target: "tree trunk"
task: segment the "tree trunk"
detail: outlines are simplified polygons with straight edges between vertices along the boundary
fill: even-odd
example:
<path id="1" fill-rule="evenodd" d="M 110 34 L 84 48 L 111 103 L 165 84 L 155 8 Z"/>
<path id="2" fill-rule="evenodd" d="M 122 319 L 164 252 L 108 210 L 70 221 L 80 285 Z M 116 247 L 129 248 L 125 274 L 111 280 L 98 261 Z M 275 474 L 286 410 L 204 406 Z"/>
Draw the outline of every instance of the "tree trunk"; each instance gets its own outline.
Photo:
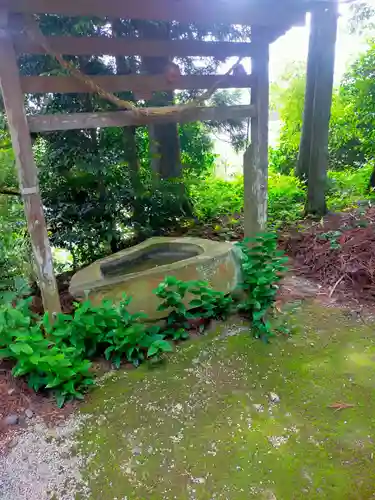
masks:
<path id="1" fill-rule="evenodd" d="M 337 1 L 317 7 L 312 13 L 311 20 L 311 29 L 314 33 L 309 40 L 314 42 L 314 46 L 309 46 L 309 55 L 316 60 L 314 73 L 306 76 L 314 80 L 314 93 L 310 98 L 312 102 L 305 102 L 305 106 L 312 106 L 311 120 L 307 125 L 307 131 L 310 127 L 310 140 L 305 139 L 310 148 L 308 167 L 308 190 L 305 211 L 320 216 L 326 213 L 326 201 L 325 197 L 327 181 L 328 157 L 328 146 L 329 126 L 332 98 L 335 55 L 335 49 L 337 30 L 338 7 Z M 301 158 L 308 156 L 301 150 Z"/>
<path id="2" fill-rule="evenodd" d="M 161 179 L 177 178 L 181 177 L 180 146 L 177 123 L 168 123 L 166 124 L 157 124 L 149 126 L 150 149 L 151 157 L 151 164 L 153 171 L 159 175 Z M 173 105 L 173 92 L 164 92 L 163 95 L 155 97 L 149 103 L 149 105 L 158 106 Z"/>
<path id="3" fill-rule="evenodd" d="M 317 66 L 319 59 L 317 56 L 317 30 L 311 25 L 309 44 L 309 51 L 307 65 L 307 70 L 305 96 L 302 130 L 301 134 L 300 145 L 297 163 L 295 171 L 300 180 L 308 182 L 311 148 L 311 139 L 314 109 L 314 97 L 316 89 L 316 76 L 318 68 Z"/>
<path id="4" fill-rule="evenodd" d="M 375 166 L 374 166 L 370 177 L 367 191 L 369 192 L 373 192 L 375 188 Z"/>
<path id="5" fill-rule="evenodd" d="M 126 159 L 129 165 L 133 186 L 136 186 L 139 180 L 139 167 L 138 153 L 136 141 L 136 126 L 128 126 L 123 128 L 124 148 L 126 156 Z M 115 56 L 116 64 L 116 75 L 125 75 L 132 73 L 131 68 L 128 62 L 124 56 Z M 121 20 L 114 20 L 112 24 L 112 30 L 113 36 L 120 37 L 124 35 Z"/>
<path id="6" fill-rule="evenodd" d="M 178 133 L 178 127 L 176 123 L 169 123 L 165 124 L 157 124 L 149 126 L 151 169 L 163 179 L 176 178 L 181 177 L 182 170 L 180 160 L 180 145 Z M 143 38 L 165 40 L 169 40 L 169 23 L 163 23 L 139 22 L 139 28 L 140 34 Z M 169 57 L 144 57 L 142 60 L 143 69 L 150 74 L 162 74 L 170 61 Z M 148 102 L 148 106 L 166 106 L 173 105 L 174 101 L 174 97 L 173 92 L 161 92 L 154 95 L 152 99 Z"/>

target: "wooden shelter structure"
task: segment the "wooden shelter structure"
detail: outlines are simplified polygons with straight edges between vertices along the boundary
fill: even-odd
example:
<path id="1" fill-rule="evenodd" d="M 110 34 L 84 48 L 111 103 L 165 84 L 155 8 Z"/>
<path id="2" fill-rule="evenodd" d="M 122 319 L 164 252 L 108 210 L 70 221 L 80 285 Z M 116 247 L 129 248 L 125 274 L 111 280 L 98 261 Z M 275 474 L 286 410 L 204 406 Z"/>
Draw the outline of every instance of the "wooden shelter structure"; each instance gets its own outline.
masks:
<path id="1" fill-rule="evenodd" d="M 45 309 L 51 313 L 59 312 L 60 307 L 42 202 L 39 191 L 37 169 L 33 156 L 30 132 L 39 132 L 129 125 L 134 126 L 162 122 L 177 122 L 251 117 L 251 143 L 244 156 L 245 211 L 245 236 L 251 236 L 265 227 L 267 214 L 269 71 L 269 45 L 294 25 L 304 25 L 307 11 L 325 13 L 336 0 L 0 0 L 0 83 L 18 168 L 20 191 L 22 196 Z M 169 81 L 165 74 L 149 75 L 140 74 L 111 76 L 95 76 L 87 78 L 70 66 L 69 76 L 20 76 L 17 58 L 24 53 L 53 55 L 64 65 L 63 55 L 133 55 L 149 57 L 218 56 L 224 59 L 232 56 L 251 57 L 252 74 L 202 75 L 183 75 L 175 81 Z M 44 37 L 35 22 L 39 15 L 52 15 L 161 21 L 215 25 L 219 23 L 251 26 L 251 40 L 243 43 L 181 40 L 153 40 L 141 38 L 87 37 Z M 140 109 L 122 101 L 112 94 L 121 91 L 163 91 L 181 89 L 213 89 L 218 88 L 251 88 L 251 104 L 246 106 L 210 107 L 203 106 L 207 93 L 191 105 L 171 109 Z M 24 104 L 25 94 L 36 93 L 76 93 L 97 92 L 123 110 L 98 113 L 63 114 L 26 116 Z M 311 71 L 317 80 L 316 64 Z M 310 123 L 314 118 L 314 113 L 309 112 Z M 328 50 L 321 46 L 321 51 Z"/>

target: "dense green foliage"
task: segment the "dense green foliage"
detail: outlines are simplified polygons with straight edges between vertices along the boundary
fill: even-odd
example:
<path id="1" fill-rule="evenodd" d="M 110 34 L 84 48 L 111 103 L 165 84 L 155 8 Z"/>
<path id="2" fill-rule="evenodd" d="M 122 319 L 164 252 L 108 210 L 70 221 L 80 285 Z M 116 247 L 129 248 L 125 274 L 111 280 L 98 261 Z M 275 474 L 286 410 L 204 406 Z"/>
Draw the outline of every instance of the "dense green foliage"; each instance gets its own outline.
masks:
<path id="1" fill-rule="evenodd" d="M 14 363 L 13 376 L 26 376 L 30 387 L 37 391 L 50 389 L 54 392 L 58 405 L 62 406 L 67 400 L 74 398 L 82 399 L 84 391 L 94 383 L 90 360 L 102 355 L 118 368 L 123 360 L 137 366 L 146 359 L 154 358 L 159 359 L 160 354 L 174 350 L 167 338 L 182 340 L 189 338 L 190 320 L 199 319 L 222 319 L 227 317 L 232 310 L 233 298 L 214 290 L 205 282 L 195 281 L 183 282 L 173 277 L 167 277 L 154 292 L 161 300 L 158 310 L 169 312 L 164 327 L 156 325 L 151 326 L 146 323 L 147 315 L 140 313 L 130 314 L 128 307 L 132 298 L 124 297 L 117 306 L 111 301 L 104 301 L 97 307 L 87 300 L 77 305 L 73 315 L 59 313 L 52 323 L 47 312 L 42 319 L 32 314 L 30 308 L 31 299 L 18 298 L 17 293 L 10 293 L 1 297 L 0 308 L 0 359 L 6 359 Z M 183 303 L 187 293 L 192 297 L 187 307 Z"/>
<path id="2" fill-rule="evenodd" d="M 294 168 L 296 163 L 302 129 L 305 86 L 305 75 L 306 71 L 304 65 L 298 64 L 292 64 L 286 71 L 278 83 L 272 85 L 271 91 L 272 99 L 272 105 L 278 112 L 281 124 L 279 139 L 277 148 L 270 147 L 270 164 L 278 171 L 284 174 L 289 174 Z"/>
<path id="3" fill-rule="evenodd" d="M 238 176 L 234 180 L 228 181 L 211 176 L 202 183 L 196 183 L 189 188 L 195 212 L 201 221 L 206 222 L 219 217 L 241 212 L 243 208 L 243 176 Z M 305 190 L 304 185 L 292 174 L 288 175 L 277 173 L 271 168 L 269 176 L 269 202 L 268 206 L 269 226 L 275 228 L 297 221 L 303 217 Z M 327 203 L 329 211 L 338 211 L 356 206 L 359 200 L 371 200 L 374 196 L 367 189 L 368 181 L 373 168 L 371 162 L 360 168 L 348 168 L 338 171 L 331 170 L 328 174 L 328 183 Z"/>
<path id="4" fill-rule="evenodd" d="M 26 376 L 29 384 L 35 391 L 42 389 L 53 389 L 58 403 L 61 407 L 68 398 L 83 398 L 82 392 L 88 385 L 92 384 L 92 375 L 89 370 L 91 363 L 77 355 L 75 348 L 64 345 L 58 345 L 54 336 L 45 336 L 41 327 L 41 321 L 30 314 L 29 307 L 30 300 L 19 300 L 14 308 L 7 303 L 0 305 L 0 359 L 7 359 L 16 363 L 12 371 L 14 376 Z"/>
<path id="5" fill-rule="evenodd" d="M 128 307 L 132 299 L 125 296 L 117 305 L 110 301 L 104 301 L 96 307 L 88 300 L 76 304 L 75 314 L 58 314 L 52 323 L 47 312 L 42 318 L 33 314 L 30 308 L 31 298 L 23 298 L 30 294 L 30 289 L 24 281 L 17 279 L 14 286 L 15 290 L 0 294 L 0 359 L 6 359 L 14 363 L 13 376 L 26 376 L 30 386 L 36 391 L 43 390 L 52 390 L 59 405 L 72 398 L 82 398 L 87 387 L 93 384 L 93 373 L 91 369 L 91 361 L 99 356 L 103 356 L 118 368 L 123 360 L 137 366 L 146 359 L 160 359 L 161 353 L 173 351 L 173 347 L 165 337 L 172 337 L 176 340 L 188 338 L 190 334 L 175 336 L 171 334 L 171 328 L 177 329 L 183 326 L 185 331 L 190 325 L 172 325 L 169 319 L 164 326 L 151 326 L 144 322 L 148 317 L 143 313 L 130 313 Z M 204 309 L 208 318 L 218 317 L 223 311 L 223 304 L 232 303 L 230 299 L 200 283 L 199 285 L 208 295 L 208 299 L 204 298 Z M 188 282 L 186 290 L 198 285 L 194 282 Z M 209 298 L 215 296 L 215 302 Z M 159 289 L 154 292 L 159 295 Z"/>
<path id="6" fill-rule="evenodd" d="M 59 314 L 52 325 L 47 314 L 41 319 L 32 315 L 29 308 L 31 298 L 18 300 L 11 306 L 8 301 L 0 305 L 0 359 L 7 359 L 15 363 L 12 373 L 16 376 L 26 376 L 29 384 L 36 392 L 42 389 L 53 389 L 58 405 L 62 406 L 66 400 L 83 397 L 83 391 L 94 382 L 90 359 L 103 355 L 118 368 L 123 359 L 137 366 L 143 360 L 172 350 L 171 344 L 164 339 L 165 335 L 158 327 L 149 327 L 140 321 L 146 315 L 138 314 L 130 314 L 127 307 L 131 299 L 124 297 L 117 307 L 111 301 L 105 301 L 99 306 L 95 307 L 88 301 L 78 304 L 74 315 Z"/>
<path id="7" fill-rule="evenodd" d="M 243 176 L 238 176 L 233 180 L 227 181 L 214 177 L 207 178 L 204 183 L 198 183 L 190 186 L 190 195 L 194 206 L 195 212 L 201 220 L 207 221 L 215 217 L 239 213 L 243 210 L 244 198 Z M 269 198 L 269 222 L 271 226 L 277 225 L 281 221 L 286 222 L 290 222 L 301 216 L 304 197 L 304 188 L 296 177 L 277 173 L 271 170 L 269 176 L 268 192 Z"/>
<path id="8" fill-rule="evenodd" d="M 340 170 L 349 167 L 361 168 L 373 158 L 375 149 L 374 142 L 375 106 L 373 97 L 375 90 L 375 81 L 373 77 L 373 68 L 375 64 L 375 42 L 370 42 L 366 51 L 350 66 L 339 87 L 334 93 L 331 114 L 329 142 L 329 169 Z M 297 158 L 302 127 L 305 85 L 305 69 L 300 66 L 294 66 L 292 70 L 287 71 L 281 83 L 273 87 L 275 106 L 279 113 L 282 124 L 278 147 L 270 150 L 270 157 L 271 163 L 276 170 L 288 174 L 295 166 Z"/>
<path id="9" fill-rule="evenodd" d="M 259 234 L 254 240 L 245 240 L 237 244 L 242 252 L 242 262 L 243 282 L 240 286 L 245 293 L 245 298 L 239 305 L 239 310 L 249 315 L 252 322 L 252 330 L 255 337 L 268 341 L 273 334 L 271 325 L 267 317 L 271 307 L 275 301 L 278 288 L 277 284 L 281 279 L 287 269 L 285 265 L 288 260 L 282 251 L 277 251 L 277 235 L 274 233 Z"/>
<path id="10" fill-rule="evenodd" d="M 30 258 L 30 248 L 23 208 L 20 197 L 12 195 L 0 195 L 0 291 L 9 289 L 13 284 L 15 278 L 22 276 L 31 276 L 32 272 L 32 266 Z M 12 150 L 9 136 L 6 130 L 4 121 L 2 121 L 0 115 L 0 185 L 11 192 L 13 191 L 17 192 L 17 185 L 14 155 Z"/>
<path id="11" fill-rule="evenodd" d="M 189 320 L 205 318 L 210 319 L 225 319 L 231 311 L 233 299 L 222 292 L 215 291 L 211 288 L 208 283 L 201 281 L 190 281 L 186 282 L 179 280 L 174 277 L 167 277 L 158 287 L 155 291 L 156 295 L 161 299 L 161 303 L 158 309 L 160 311 L 169 311 L 165 334 L 176 340 L 188 338 Z M 188 303 L 188 308 L 184 302 L 186 295 L 193 297 Z"/>

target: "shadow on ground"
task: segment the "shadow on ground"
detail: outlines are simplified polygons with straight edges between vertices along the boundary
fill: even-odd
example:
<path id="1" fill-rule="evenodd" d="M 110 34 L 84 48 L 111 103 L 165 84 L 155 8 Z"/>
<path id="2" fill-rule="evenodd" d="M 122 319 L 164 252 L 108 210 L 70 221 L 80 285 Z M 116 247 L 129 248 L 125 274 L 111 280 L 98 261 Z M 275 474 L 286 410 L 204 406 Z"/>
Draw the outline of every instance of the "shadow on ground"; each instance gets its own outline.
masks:
<path id="1" fill-rule="evenodd" d="M 168 360 L 165 366 L 115 374 L 94 391 L 81 411 L 89 415 L 80 438 L 81 453 L 90 458 L 84 474 L 91 491 L 90 498 L 103 500 L 218 499 L 266 499 L 270 500 L 313 499 L 347 500 L 375 498 L 374 432 L 375 428 L 375 359 L 374 328 L 346 317 L 344 312 L 310 304 L 286 315 L 294 333 L 290 339 L 280 338 L 267 345 L 253 339 L 243 324 L 222 326 L 206 338 L 179 346 L 177 353 Z M 336 411 L 328 406 L 339 401 L 355 406 Z"/>

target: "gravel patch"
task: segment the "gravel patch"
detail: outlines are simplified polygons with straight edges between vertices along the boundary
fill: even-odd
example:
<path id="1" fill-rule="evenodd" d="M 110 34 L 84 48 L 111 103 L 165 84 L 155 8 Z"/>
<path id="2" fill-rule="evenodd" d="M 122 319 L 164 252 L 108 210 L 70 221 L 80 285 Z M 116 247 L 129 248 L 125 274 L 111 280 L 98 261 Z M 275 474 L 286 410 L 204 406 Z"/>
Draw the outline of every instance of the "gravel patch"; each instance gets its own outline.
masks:
<path id="1" fill-rule="evenodd" d="M 50 500 L 54 499 L 63 500 L 75 500 L 77 494 L 81 494 L 80 498 L 89 498 L 89 488 L 79 473 L 86 460 L 78 453 L 76 438 L 81 427 L 86 419 L 81 416 L 73 415 L 60 426 L 52 428 L 47 427 L 41 419 L 34 419 L 23 432 L 14 437 L 10 451 L 6 455 L 0 456 L 0 500 Z"/>

